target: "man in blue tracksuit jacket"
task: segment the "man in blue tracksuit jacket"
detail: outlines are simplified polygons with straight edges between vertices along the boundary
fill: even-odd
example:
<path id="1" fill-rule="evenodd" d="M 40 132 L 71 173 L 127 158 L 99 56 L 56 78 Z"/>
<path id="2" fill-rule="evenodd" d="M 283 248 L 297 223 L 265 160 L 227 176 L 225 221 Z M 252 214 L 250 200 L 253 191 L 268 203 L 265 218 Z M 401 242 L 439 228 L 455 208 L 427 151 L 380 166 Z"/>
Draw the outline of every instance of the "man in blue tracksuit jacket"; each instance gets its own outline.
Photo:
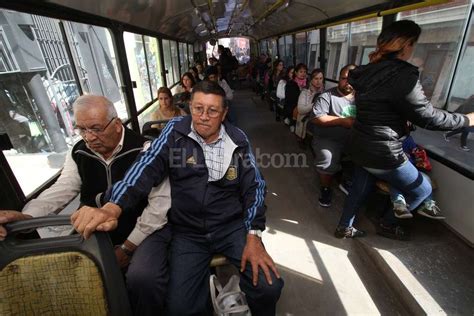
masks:
<path id="1" fill-rule="evenodd" d="M 208 315 L 212 313 L 209 309 L 209 264 L 213 255 L 219 253 L 224 255 L 241 270 L 240 286 L 245 294 L 253 315 L 274 315 L 283 284 L 273 261 L 264 249 L 261 239 L 261 233 L 265 228 L 265 183 L 257 167 L 246 135 L 239 129 L 224 121 L 227 111 L 224 100 L 225 92 L 214 82 L 204 81 L 194 86 L 191 103 L 191 116 L 175 118 L 169 123 L 147 151 L 142 154 L 128 171 L 125 177 L 113 187 L 110 200 L 102 209 L 82 208 L 72 217 L 75 228 L 86 237 L 94 230 L 108 230 L 114 227 L 116 221 L 122 210 L 130 207 L 149 194 L 150 190 L 169 176 L 171 187 L 172 205 L 167 217 L 173 231 L 170 253 L 170 278 L 167 303 L 169 315 Z M 144 263 L 144 268 L 152 269 L 152 265 Z M 148 263 L 153 261 L 151 253 Z"/>

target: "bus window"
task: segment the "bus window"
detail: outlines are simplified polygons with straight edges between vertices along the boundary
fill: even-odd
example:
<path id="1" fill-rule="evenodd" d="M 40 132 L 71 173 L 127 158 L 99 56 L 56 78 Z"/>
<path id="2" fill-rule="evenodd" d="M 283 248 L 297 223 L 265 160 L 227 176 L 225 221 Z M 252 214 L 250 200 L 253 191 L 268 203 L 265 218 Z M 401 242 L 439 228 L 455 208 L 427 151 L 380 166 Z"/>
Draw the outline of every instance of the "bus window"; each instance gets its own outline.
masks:
<path id="1" fill-rule="evenodd" d="M 378 35 L 380 34 L 382 27 L 382 18 L 374 18 L 353 22 L 351 24 L 350 33 L 350 39 L 349 62 L 354 64 L 361 65 L 369 63 L 369 59 L 368 57 L 369 53 L 375 50 Z"/>
<path id="2" fill-rule="evenodd" d="M 320 68 L 320 62 L 318 56 L 319 58 L 320 52 L 320 41 L 319 30 L 315 30 L 308 32 L 308 34 L 307 39 L 309 52 L 308 57 L 308 69 L 311 69 Z"/>
<path id="3" fill-rule="evenodd" d="M 162 40 L 163 49 L 164 57 L 164 62 L 166 73 L 166 80 L 168 87 L 170 87 L 174 84 L 176 79 L 178 78 L 174 78 L 173 66 L 171 56 L 170 45 L 170 41 L 168 40 Z"/>
<path id="4" fill-rule="evenodd" d="M 337 80 L 339 76 L 339 72 L 342 67 L 347 64 L 348 60 L 348 28 L 348 24 L 342 24 L 327 28 L 327 34 L 326 55 L 327 63 L 326 76 L 331 79 Z"/>
<path id="5" fill-rule="evenodd" d="M 73 73 L 74 62 L 69 60 L 65 45 L 67 41 L 63 38 L 58 20 L 50 18 L 7 10 L 0 10 L 2 25 L 0 29 L 0 55 L 3 56 L 0 71 L 1 76 L 0 85 L 0 132 L 7 133 L 14 148 L 3 152 L 26 197 L 57 173 L 64 163 L 64 154 L 73 143 L 77 135 L 74 135 L 72 105 L 79 93 Z"/>
<path id="6" fill-rule="evenodd" d="M 295 35 L 296 49 L 296 64 L 302 63 L 306 64 L 307 60 L 306 61 L 307 51 L 307 39 L 306 32 L 301 32 L 303 33 L 298 33 Z"/>
<path id="7" fill-rule="evenodd" d="M 152 93 L 150 85 L 150 81 L 148 73 L 148 69 L 142 35 L 126 32 L 123 33 L 129 69 L 131 78 L 136 84 L 133 89 L 134 97 L 137 108 L 139 110 L 152 100 Z"/>
<path id="8" fill-rule="evenodd" d="M 78 75 L 83 91 L 91 94 L 102 95 L 106 97 L 113 102 L 118 114 L 121 119 L 127 119 L 128 115 L 123 94 L 120 88 L 121 84 L 120 78 L 117 67 L 115 50 L 109 30 L 102 27 L 66 21 L 65 26 L 72 53 L 74 57 Z M 101 65 L 100 69 L 97 65 Z"/>
<path id="9" fill-rule="evenodd" d="M 420 75 L 420 80 L 426 95 L 436 107 L 444 107 L 446 102 L 448 89 L 454 68 L 455 56 L 459 49 L 462 39 L 463 29 L 465 25 L 470 6 L 471 1 L 462 0 L 458 0 L 449 3 L 415 10 L 402 12 L 398 16 L 399 21 L 405 19 L 412 20 L 420 25 L 422 32 L 415 48 L 415 51 L 410 62 L 419 67 Z"/>

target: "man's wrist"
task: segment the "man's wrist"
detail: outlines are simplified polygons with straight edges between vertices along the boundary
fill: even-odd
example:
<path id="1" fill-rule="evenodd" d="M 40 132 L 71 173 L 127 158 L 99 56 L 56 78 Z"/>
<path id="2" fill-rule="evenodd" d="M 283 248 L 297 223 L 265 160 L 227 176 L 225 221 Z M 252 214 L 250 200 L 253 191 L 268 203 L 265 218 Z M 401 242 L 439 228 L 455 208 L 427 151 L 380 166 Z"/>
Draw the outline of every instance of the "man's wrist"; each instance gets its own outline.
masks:
<path id="1" fill-rule="evenodd" d="M 102 208 L 104 210 L 111 213 L 111 215 L 118 219 L 120 217 L 122 210 L 122 208 L 118 205 L 111 202 L 107 202 Z"/>
<path id="2" fill-rule="evenodd" d="M 126 246 L 124 242 L 123 244 L 119 245 L 118 245 L 114 248 L 120 248 L 120 249 L 123 253 L 129 257 L 131 257 L 133 254 L 133 250 Z"/>
<path id="3" fill-rule="evenodd" d="M 261 239 L 262 237 L 262 231 L 257 229 L 252 229 L 248 231 L 248 235 L 252 235 L 257 237 Z"/>

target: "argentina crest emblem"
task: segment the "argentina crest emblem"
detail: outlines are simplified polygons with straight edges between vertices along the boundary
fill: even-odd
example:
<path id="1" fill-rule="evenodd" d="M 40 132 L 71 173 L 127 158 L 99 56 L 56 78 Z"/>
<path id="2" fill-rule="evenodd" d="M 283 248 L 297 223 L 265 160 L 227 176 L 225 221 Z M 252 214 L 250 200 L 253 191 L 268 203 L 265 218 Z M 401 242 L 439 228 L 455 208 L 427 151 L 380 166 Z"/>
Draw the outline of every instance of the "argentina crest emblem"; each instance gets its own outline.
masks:
<path id="1" fill-rule="evenodd" d="M 230 165 L 225 175 L 225 178 L 230 181 L 235 180 L 237 177 L 237 167 L 234 165 Z"/>

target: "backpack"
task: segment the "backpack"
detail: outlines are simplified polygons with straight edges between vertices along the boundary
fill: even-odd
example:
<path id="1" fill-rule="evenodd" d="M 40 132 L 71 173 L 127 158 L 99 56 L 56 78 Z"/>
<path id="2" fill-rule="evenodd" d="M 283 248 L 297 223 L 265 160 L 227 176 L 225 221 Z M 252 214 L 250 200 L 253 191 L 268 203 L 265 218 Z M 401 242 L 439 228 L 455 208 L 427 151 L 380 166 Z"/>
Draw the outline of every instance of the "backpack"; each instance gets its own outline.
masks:
<path id="1" fill-rule="evenodd" d="M 280 99 L 282 100 L 285 99 L 285 95 L 286 81 L 282 79 L 282 80 L 279 81 L 278 84 L 276 92 L 276 96 Z"/>

